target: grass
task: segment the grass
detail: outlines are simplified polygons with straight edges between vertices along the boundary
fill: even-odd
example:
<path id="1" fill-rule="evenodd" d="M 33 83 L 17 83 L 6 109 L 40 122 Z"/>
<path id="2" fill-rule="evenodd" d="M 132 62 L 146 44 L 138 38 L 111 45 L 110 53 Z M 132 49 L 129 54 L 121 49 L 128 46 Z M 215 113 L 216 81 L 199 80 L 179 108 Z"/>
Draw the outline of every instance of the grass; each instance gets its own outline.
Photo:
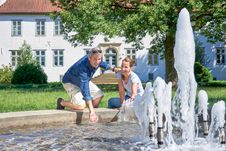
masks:
<path id="1" fill-rule="evenodd" d="M 208 98 L 209 106 L 214 106 L 212 105 L 218 101 L 223 100 L 226 102 L 226 87 L 201 87 L 203 88 L 199 88 L 198 90 L 202 89 L 206 91 L 208 95 Z"/>
<path id="2" fill-rule="evenodd" d="M 17 88 L 19 89 L 4 89 L 0 90 L 0 112 L 8 112 L 23 111 L 36 110 L 55 109 L 56 107 L 56 100 L 59 96 L 65 99 L 69 99 L 65 90 L 63 89 L 56 89 L 50 88 L 46 89 L 42 88 L 37 88 L 23 89 Z M 212 105 L 219 100 L 223 100 L 226 101 L 226 87 L 203 87 L 198 89 L 204 89 L 207 93 L 209 98 L 209 105 L 213 106 Z M 100 105 L 100 107 L 107 107 L 107 100 L 112 97 L 118 97 L 118 92 L 115 90 L 110 89 L 106 88 L 101 88 L 104 92 L 105 96 L 102 101 Z"/>
<path id="3" fill-rule="evenodd" d="M 56 100 L 59 96 L 67 100 L 69 98 L 65 90 L 64 89 L 60 90 L 46 89 L 37 89 L 31 88 L 33 89 L 12 89 L 0 90 L 0 112 L 8 112 L 23 111 L 36 110 L 55 109 L 56 107 Z M 118 92 L 108 91 L 110 92 L 104 91 L 105 96 L 100 105 L 100 107 L 107 107 L 107 101 L 109 98 L 118 96 Z"/>

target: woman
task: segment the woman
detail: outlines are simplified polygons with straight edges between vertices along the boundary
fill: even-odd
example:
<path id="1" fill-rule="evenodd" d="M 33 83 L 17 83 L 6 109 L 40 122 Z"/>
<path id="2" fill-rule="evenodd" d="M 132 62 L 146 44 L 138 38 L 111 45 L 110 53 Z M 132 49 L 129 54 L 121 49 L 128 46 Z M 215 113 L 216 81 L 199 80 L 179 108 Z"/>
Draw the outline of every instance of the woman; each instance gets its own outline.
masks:
<path id="1" fill-rule="evenodd" d="M 120 108 L 124 100 L 130 99 L 132 102 L 138 96 L 142 96 L 144 91 L 142 86 L 141 81 L 139 78 L 132 70 L 134 63 L 129 57 L 126 57 L 126 58 L 122 60 L 121 71 L 117 73 L 118 82 L 119 94 L 120 98 L 111 98 L 108 102 L 108 107 L 111 108 Z"/>

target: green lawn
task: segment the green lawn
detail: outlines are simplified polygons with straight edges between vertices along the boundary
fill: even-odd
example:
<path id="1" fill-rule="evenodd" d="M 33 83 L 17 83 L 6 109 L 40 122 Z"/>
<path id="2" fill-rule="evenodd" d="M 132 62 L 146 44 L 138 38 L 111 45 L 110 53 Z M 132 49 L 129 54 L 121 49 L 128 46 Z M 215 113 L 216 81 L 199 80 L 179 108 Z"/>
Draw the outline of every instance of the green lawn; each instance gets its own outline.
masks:
<path id="1" fill-rule="evenodd" d="M 62 97 L 66 99 L 69 99 L 64 89 L 57 89 L 59 90 L 49 89 L 34 88 L 30 89 L 10 89 L 0 90 L 0 112 L 24 111 L 33 110 L 56 109 L 56 100 L 58 97 Z M 215 87 L 213 88 L 208 87 L 204 88 L 199 88 L 207 91 L 209 99 L 209 105 L 211 105 L 218 100 L 222 100 L 226 101 L 226 87 L 221 87 L 217 88 Z M 112 97 L 118 97 L 118 93 L 119 92 L 110 90 L 103 88 L 105 96 L 100 105 L 100 107 L 107 107 L 107 100 Z"/>
<path id="2" fill-rule="evenodd" d="M 65 90 L 53 90 L 47 89 L 49 90 L 43 89 L 8 89 L 6 90 L 0 90 L 0 112 L 24 111 L 33 110 L 56 109 L 56 101 L 58 97 L 61 97 L 65 99 L 69 99 L 69 98 Z M 112 97 L 116 97 L 118 96 L 118 92 L 114 91 L 108 91 L 110 92 L 104 91 L 105 96 L 100 105 L 100 107 L 107 107 L 107 100 Z"/>

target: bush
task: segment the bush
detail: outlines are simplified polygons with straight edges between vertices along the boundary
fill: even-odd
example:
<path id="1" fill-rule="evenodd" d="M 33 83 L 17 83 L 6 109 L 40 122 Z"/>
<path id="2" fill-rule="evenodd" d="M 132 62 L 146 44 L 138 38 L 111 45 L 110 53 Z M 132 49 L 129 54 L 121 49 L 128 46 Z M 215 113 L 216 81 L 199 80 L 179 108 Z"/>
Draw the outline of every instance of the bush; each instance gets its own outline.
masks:
<path id="1" fill-rule="evenodd" d="M 17 66 L 17 67 L 13 74 L 12 80 L 12 84 L 43 84 L 47 83 L 47 76 L 42 69 L 40 65 L 34 63 L 30 63 L 28 64 L 24 64 L 20 66 Z"/>
<path id="2" fill-rule="evenodd" d="M 194 67 L 195 77 L 197 82 L 208 82 L 213 80 L 212 74 L 210 72 L 208 68 L 204 67 L 201 63 L 197 62 L 196 61 Z"/>
<path id="3" fill-rule="evenodd" d="M 11 66 L 6 66 L 2 65 L 2 67 L 4 68 L 0 69 L 0 83 L 11 83 L 12 76 L 13 74 L 13 70 Z"/>

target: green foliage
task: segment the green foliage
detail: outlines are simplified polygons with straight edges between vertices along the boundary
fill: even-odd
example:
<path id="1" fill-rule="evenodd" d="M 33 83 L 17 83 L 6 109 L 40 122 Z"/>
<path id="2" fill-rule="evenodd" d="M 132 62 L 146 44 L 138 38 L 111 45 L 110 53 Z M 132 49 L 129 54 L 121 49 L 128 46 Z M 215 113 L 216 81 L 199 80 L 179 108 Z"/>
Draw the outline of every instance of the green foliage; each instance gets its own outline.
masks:
<path id="1" fill-rule="evenodd" d="M 17 66 L 13 74 L 11 81 L 12 84 L 42 84 L 47 83 L 47 75 L 46 75 L 41 67 L 36 61 L 33 57 L 30 45 L 28 45 L 24 40 L 24 42 L 20 48 L 17 62 L 18 62 Z"/>
<path id="2" fill-rule="evenodd" d="M 4 68 L 0 69 L 0 83 L 11 83 L 12 75 L 13 75 L 13 71 L 12 66 L 8 65 L 10 66 L 6 66 L 2 65 L 2 67 Z"/>
<path id="3" fill-rule="evenodd" d="M 204 87 L 202 86 L 207 87 L 225 87 L 226 89 L 226 80 L 212 80 L 214 81 L 205 82 L 201 82 L 200 81 L 199 86 L 201 86 Z"/>
<path id="4" fill-rule="evenodd" d="M 24 41 L 24 42 L 20 48 L 19 49 L 19 55 L 17 59 L 17 66 L 20 66 L 26 64 L 36 63 L 36 59 L 35 61 L 32 54 L 31 46 L 29 45 Z"/>
<path id="5" fill-rule="evenodd" d="M 42 84 L 47 83 L 47 76 L 42 69 L 40 65 L 32 63 L 27 64 L 21 65 L 17 67 L 13 74 L 13 77 L 11 83 L 14 84 Z"/>
<path id="6" fill-rule="evenodd" d="M 197 62 L 196 61 L 194 67 L 195 77 L 197 82 L 208 82 L 212 80 L 213 80 L 213 78 L 208 68 L 207 68 L 203 66 L 202 65 L 201 63 Z"/>
<path id="7" fill-rule="evenodd" d="M 191 21 L 193 21 L 195 30 L 200 30 L 205 35 L 212 39 L 223 40 L 223 25 L 225 18 L 225 1 L 222 0 L 210 1 L 197 0 L 187 1 L 176 0 L 172 1 L 159 0 L 142 2 L 136 0 L 124 1 L 110 0 L 106 1 L 100 0 L 82 0 L 78 1 L 66 0 L 52 0 L 53 4 L 55 2 L 60 3 L 64 11 L 60 13 L 54 14 L 60 16 L 64 24 L 64 30 L 69 40 L 75 44 L 80 43 L 86 44 L 92 41 L 94 36 L 100 34 L 108 35 L 109 37 L 116 36 L 125 36 L 128 41 L 131 42 L 140 43 L 141 40 L 147 33 L 155 36 L 156 40 L 162 44 L 168 34 L 175 34 L 178 15 L 182 8 L 187 8 L 191 15 Z M 73 32 L 73 35 L 68 35 L 69 32 Z"/>
<path id="8" fill-rule="evenodd" d="M 176 75 L 173 66 L 173 48 L 175 44 L 174 39 L 175 39 L 176 25 L 179 12 L 184 8 L 187 8 L 190 13 L 191 18 L 191 22 L 193 22 L 193 27 L 194 31 L 199 31 L 199 33 L 208 37 L 212 41 L 224 41 L 224 32 L 223 25 L 225 22 L 225 0 L 206 1 L 202 0 L 160 0 L 146 1 L 130 0 L 126 1 L 116 0 L 81 0 L 77 1 L 71 0 L 51 0 L 62 7 L 64 11 L 60 13 L 56 13 L 54 17 L 60 16 L 64 25 L 63 31 L 66 37 L 72 44 L 77 45 L 81 43 L 84 44 L 91 44 L 94 37 L 99 34 L 110 37 L 117 36 L 123 36 L 126 38 L 126 42 L 132 42 L 136 48 L 141 49 L 142 47 L 142 38 L 149 34 L 153 39 L 150 44 L 150 48 L 154 44 L 159 50 L 163 50 L 167 57 L 165 57 L 166 67 L 166 78 Z M 167 79 L 171 81 L 176 79 Z"/>

